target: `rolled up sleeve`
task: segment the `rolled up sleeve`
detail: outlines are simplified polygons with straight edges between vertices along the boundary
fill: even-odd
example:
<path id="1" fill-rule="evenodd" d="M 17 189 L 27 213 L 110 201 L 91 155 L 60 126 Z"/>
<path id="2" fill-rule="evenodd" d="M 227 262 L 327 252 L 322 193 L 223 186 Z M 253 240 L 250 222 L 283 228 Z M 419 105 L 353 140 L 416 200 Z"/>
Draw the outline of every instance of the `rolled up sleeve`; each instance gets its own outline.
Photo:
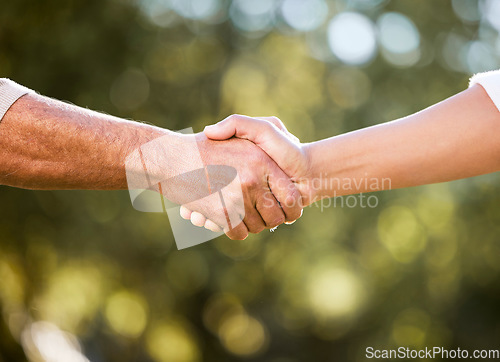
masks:
<path id="1" fill-rule="evenodd" d="M 500 70 L 491 71 L 477 74 L 470 79 L 469 86 L 470 87 L 476 84 L 481 85 L 485 90 L 500 112 Z"/>
<path id="2" fill-rule="evenodd" d="M 0 123 L 3 118 L 5 114 L 15 101 L 24 95 L 33 91 L 25 87 L 20 85 L 9 79 L 5 78 L 0 78 Z"/>

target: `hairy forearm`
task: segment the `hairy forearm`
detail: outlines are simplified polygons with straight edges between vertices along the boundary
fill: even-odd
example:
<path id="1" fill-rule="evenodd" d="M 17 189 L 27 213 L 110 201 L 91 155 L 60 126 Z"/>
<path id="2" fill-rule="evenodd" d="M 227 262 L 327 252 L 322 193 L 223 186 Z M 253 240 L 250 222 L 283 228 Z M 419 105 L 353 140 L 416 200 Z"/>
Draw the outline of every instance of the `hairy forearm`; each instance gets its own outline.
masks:
<path id="1" fill-rule="evenodd" d="M 168 134 L 167 130 L 135 122 L 128 121 L 71 105 L 32 93 L 25 95 L 16 101 L 5 115 L 0 123 L 0 184 L 31 189 L 126 189 L 127 185 L 124 161 L 128 154 L 141 145 L 153 139 Z"/>
<path id="2" fill-rule="evenodd" d="M 482 87 L 477 85 L 459 94 L 420 112 L 399 120 L 368 128 L 309 144 L 305 146 L 311 162 L 310 178 L 317 180 L 317 198 L 329 197 L 388 189 L 393 189 L 454 180 L 499 171 L 500 167 L 500 114 Z"/>

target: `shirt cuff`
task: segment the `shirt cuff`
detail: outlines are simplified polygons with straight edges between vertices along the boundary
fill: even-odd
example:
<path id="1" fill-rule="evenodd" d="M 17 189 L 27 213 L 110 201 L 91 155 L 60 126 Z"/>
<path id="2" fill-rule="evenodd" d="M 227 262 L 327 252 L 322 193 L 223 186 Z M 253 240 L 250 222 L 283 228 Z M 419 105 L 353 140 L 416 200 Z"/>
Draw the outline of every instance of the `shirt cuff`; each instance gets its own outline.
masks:
<path id="1" fill-rule="evenodd" d="M 0 78 L 0 122 L 8 110 L 17 99 L 24 95 L 33 91 L 25 87 L 20 85 L 9 79 L 5 78 Z"/>
<path id="2" fill-rule="evenodd" d="M 470 87 L 476 84 L 481 85 L 485 90 L 500 112 L 500 69 L 492 71 L 481 73 L 475 75 L 470 79 L 469 86 Z"/>

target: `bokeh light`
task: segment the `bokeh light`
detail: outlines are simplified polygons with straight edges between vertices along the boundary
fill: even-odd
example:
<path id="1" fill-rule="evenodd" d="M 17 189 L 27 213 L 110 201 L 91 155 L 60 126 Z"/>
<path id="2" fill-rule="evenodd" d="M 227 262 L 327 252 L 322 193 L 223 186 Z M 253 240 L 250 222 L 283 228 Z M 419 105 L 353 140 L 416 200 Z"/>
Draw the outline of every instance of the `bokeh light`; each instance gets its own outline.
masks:
<path id="1" fill-rule="evenodd" d="M 224 293 L 220 294 L 213 294 L 204 307 L 203 316 L 203 320 L 205 327 L 209 329 L 212 333 L 216 334 L 224 321 L 231 315 L 240 314 L 244 312 L 243 306 L 237 297 L 228 293 Z"/>
<path id="2" fill-rule="evenodd" d="M 465 56 L 467 67 L 472 73 L 482 72 L 494 69 L 498 66 L 499 62 L 494 50 L 491 46 L 480 41 L 471 41 L 466 45 L 465 50 Z"/>
<path id="3" fill-rule="evenodd" d="M 175 319 L 157 323 L 147 334 L 147 347 L 150 355 L 158 362 L 194 362 L 201 361 L 200 351 L 197 345 L 196 339 L 187 323 L 181 320 Z"/>
<path id="4" fill-rule="evenodd" d="M 111 328 L 117 333 L 126 337 L 139 337 L 146 327 L 148 315 L 148 308 L 144 299 L 138 294 L 127 291 L 119 291 L 110 296 L 107 302 L 105 312 L 106 320 Z"/>
<path id="5" fill-rule="evenodd" d="M 456 14 L 465 22 L 470 23 L 474 23 L 479 21 L 481 17 L 479 6 L 479 1 L 461 0 L 452 0 L 452 7 Z"/>
<path id="6" fill-rule="evenodd" d="M 328 14 L 328 4 L 323 0 L 284 0 L 281 6 L 281 12 L 284 19 L 289 26 L 299 31 L 310 31 L 315 29 L 322 25 Z"/>
<path id="7" fill-rule="evenodd" d="M 398 346 L 405 346 L 415 348 L 422 348 L 425 344 L 428 331 L 430 324 L 430 317 L 422 310 L 414 308 L 410 308 L 401 312 L 396 318 L 393 324 L 392 337 Z"/>
<path id="8" fill-rule="evenodd" d="M 330 22 L 328 28 L 328 39 L 331 50 L 340 60 L 348 64 L 361 65 L 366 63 L 373 59 L 376 54 L 377 48 L 374 25 L 369 18 L 359 13 L 351 12 L 345 12 L 335 16 Z"/>
<path id="9" fill-rule="evenodd" d="M 233 23 L 236 27 L 246 32 L 262 32 L 270 29 L 274 22 L 276 6 L 275 0 L 234 0 L 231 5 L 230 10 L 230 16 Z"/>
<path id="10" fill-rule="evenodd" d="M 356 9 L 361 10 L 367 11 L 382 7 L 384 5 L 390 1 L 388 0 L 342 0 L 338 2 L 340 6 L 348 6 Z"/>
<path id="11" fill-rule="evenodd" d="M 169 26 L 175 21 L 173 9 L 172 11 L 170 0 L 138 0 L 138 5 L 142 12 L 145 14 L 149 21 L 158 26 Z"/>
<path id="12" fill-rule="evenodd" d="M 484 8 L 483 15 L 486 20 L 498 31 L 500 31 L 500 2 L 499 2 L 495 0 L 487 0 L 483 3 Z"/>
<path id="13" fill-rule="evenodd" d="M 323 267 L 315 270 L 311 273 L 309 281 L 309 300 L 314 311 L 322 318 L 336 318 L 349 317 L 357 312 L 362 303 L 363 293 L 361 283 L 355 274 L 345 269 L 330 267 Z"/>
<path id="14" fill-rule="evenodd" d="M 420 221 L 424 223 L 427 230 L 441 230 L 448 227 L 453 219 L 455 210 L 455 202 L 452 194 L 446 184 L 441 184 L 431 187 L 423 187 L 423 192 L 417 203 L 415 210 Z"/>
<path id="15" fill-rule="evenodd" d="M 411 262 L 425 247 L 427 239 L 424 230 L 412 211 L 408 208 L 401 206 L 393 206 L 382 211 L 379 217 L 378 226 L 378 232 L 380 240 L 384 244 L 395 259 L 400 262 L 405 263 Z"/>
<path id="16" fill-rule="evenodd" d="M 466 51 L 467 40 L 465 37 L 460 35 L 453 32 L 448 33 L 450 34 L 442 34 L 439 51 L 441 55 L 443 63 L 443 67 L 459 72 L 463 72 L 467 71 L 466 56 L 465 49 Z"/>
<path id="17" fill-rule="evenodd" d="M 97 313 L 104 286 L 101 279 L 101 273 L 95 266 L 89 265 L 80 265 L 76 263 L 67 266 L 58 268 L 50 277 L 47 282 L 47 286 L 44 291 L 33 302 L 33 306 L 40 319 L 53 323 L 71 332 L 76 332 Z"/>
<path id="18" fill-rule="evenodd" d="M 244 357 L 251 357 L 263 352 L 269 342 L 268 341 L 268 335 L 264 326 L 261 322 L 245 313 L 236 313 L 226 318 L 219 328 L 218 334 L 224 347 L 233 354 Z"/>
<path id="19" fill-rule="evenodd" d="M 25 296 L 24 287 L 25 284 L 24 277 L 21 272 L 21 268 L 15 261 L 5 257 L 4 255 L 0 255 L 0 280 L 2 281 L 0 284 L 0 300 L 4 308 L 8 310 L 19 308 L 22 304 Z"/>
<path id="20" fill-rule="evenodd" d="M 404 67 L 413 65 L 420 59 L 420 50 L 419 52 L 420 38 L 419 31 L 411 20 L 407 17 L 399 13 L 392 12 L 385 13 L 378 18 L 377 23 L 380 44 L 384 50 L 382 54 L 386 60 L 395 65 Z"/>
<path id="21" fill-rule="evenodd" d="M 60 330 L 56 325 L 46 322 L 35 322 L 25 329 L 22 335 L 22 345 L 30 361 L 43 362 L 47 361 L 56 362 L 90 362 L 81 352 L 81 348 L 79 343 L 75 336 L 69 333 Z"/>
<path id="22" fill-rule="evenodd" d="M 213 16 L 220 10 L 221 4 L 221 0 L 170 0 L 172 8 L 180 15 L 186 18 L 191 19 L 205 19 Z"/>

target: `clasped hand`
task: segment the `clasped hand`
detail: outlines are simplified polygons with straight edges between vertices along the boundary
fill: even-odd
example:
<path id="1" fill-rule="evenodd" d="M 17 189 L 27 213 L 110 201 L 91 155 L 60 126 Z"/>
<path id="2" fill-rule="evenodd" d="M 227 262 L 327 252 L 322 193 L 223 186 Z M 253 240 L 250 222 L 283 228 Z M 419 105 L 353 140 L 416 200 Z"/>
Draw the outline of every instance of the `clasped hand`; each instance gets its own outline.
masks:
<path id="1" fill-rule="evenodd" d="M 249 233 L 258 233 L 267 228 L 273 228 L 285 222 L 290 224 L 301 216 L 303 207 L 310 203 L 314 197 L 309 187 L 308 172 L 310 165 L 307 154 L 307 149 L 296 137 L 289 133 L 281 121 L 275 117 L 254 118 L 238 115 L 233 115 L 216 124 L 206 127 L 203 133 L 196 136 L 198 145 L 204 165 L 225 165 L 234 167 L 238 175 L 244 201 L 244 213 L 236 209 L 238 203 L 230 198 L 237 198 L 237 192 L 229 192 L 225 194 L 225 210 L 222 211 L 208 205 L 202 201 L 186 204 L 181 207 L 181 216 L 196 225 L 217 232 L 222 230 L 232 239 L 245 239 Z M 227 216 L 235 213 L 240 216 L 240 223 L 226 223 Z"/>

